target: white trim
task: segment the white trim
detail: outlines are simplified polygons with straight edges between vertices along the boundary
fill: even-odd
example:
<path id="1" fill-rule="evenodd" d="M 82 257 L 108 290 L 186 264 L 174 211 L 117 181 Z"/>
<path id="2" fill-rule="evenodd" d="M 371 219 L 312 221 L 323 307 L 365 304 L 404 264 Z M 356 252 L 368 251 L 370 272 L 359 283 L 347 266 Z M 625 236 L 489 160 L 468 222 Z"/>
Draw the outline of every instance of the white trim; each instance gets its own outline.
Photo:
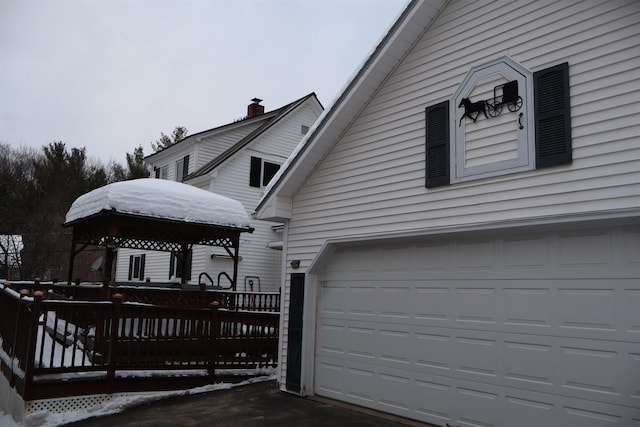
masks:
<path id="1" fill-rule="evenodd" d="M 628 209 L 618 211 L 594 212 L 566 215 L 557 215 L 519 220 L 481 223 L 454 227 L 450 226 L 394 233 L 357 235 L 326 240 L 310 263 L 307 269 L 307 274 L 319 274 L 335 251 L 336 246 L 353 245 L 364 243 L 374 243 L 404 240 L 417 240 L 433 236 L 439 237 L 464 233 L 483 232 L 501 230 L 512 230 L 535 227 L 552 228 L 567 225 L 576 225 L 582 223 L 608 223 L 615 220 L 619 220 L 632 223 L 640 223 L 640 209 Z"/>
<path id="2" fill-rule="evenodd" d="M 457 89 L 450 104 L 450 112 L 453 140 L 450 159 L 451 183 L 461 182 L 519 172 L 535 169 L 535 144 L 533 94 L 533 74 L 528 70 L 510 58 L 505 56 L 471 68 Z M 462 119 L 464 112 L 458 105 L 461 99 L 467 97 L 482 80 L 491 79 L 497 80 L 501 77 L 509 81 L 517 79 L 519 87 L 525 89 L 520 93 L 524 103 L 518 112 L 524 114 L 519 120 L 515 119 L 513 124 L 517 137 L 517 158 L 467 167 L 466 162 L 465 138 L 467 133 L 467 125 L 466 120 Z M 481 113 L 478 120 L 487 120 Z M 507 106 L 503 106 L 503 115 L 507 110 Z M 522 130 L 518 128 L 518 124 L 523 124 Z"/>

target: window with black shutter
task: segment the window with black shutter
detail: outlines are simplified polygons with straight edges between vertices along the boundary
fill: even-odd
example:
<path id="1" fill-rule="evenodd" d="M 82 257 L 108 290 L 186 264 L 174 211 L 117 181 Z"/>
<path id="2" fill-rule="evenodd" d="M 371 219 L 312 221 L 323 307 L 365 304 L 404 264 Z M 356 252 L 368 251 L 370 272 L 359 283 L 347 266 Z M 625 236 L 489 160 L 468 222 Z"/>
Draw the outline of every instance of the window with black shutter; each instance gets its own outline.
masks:
<path id="1" fill-rule="evenodd" d="M 129 261 L 128 280 L 140 281 L 144 281 L 144 275 L 146 255 L 142 254 L 140 255 L 131 255 Z"/>
<path id="2" fill-rule="evenodd" d="M 176 171 L 175 180 L 179 182 L 183 182 L 189 172 L 189 155 L 186 155 L 180 160 L 176 162 Z"/>
<path id="3" fill-rule="evenodd" d="M 186 275 L 185 280 L 191 280 L 191 269 L 193 253 L 192 249 L 188 249 L 186 255 L 186 260 L 183 252 L 171 252 L 170 258 L 169 273 L 169 278 L 170 280 L 172 277 L 181 278 L 186 267 Z M 187 263 L 185 267 L 185 262 Z"/>
<path id="4" fill-rule="evenodd" d="M 259 188 L 267 185 L 280 168 L 280 165 L 275 163 L 264 160 L 258 157 L 251 157 L 250 164 L 250 186 Z"/>

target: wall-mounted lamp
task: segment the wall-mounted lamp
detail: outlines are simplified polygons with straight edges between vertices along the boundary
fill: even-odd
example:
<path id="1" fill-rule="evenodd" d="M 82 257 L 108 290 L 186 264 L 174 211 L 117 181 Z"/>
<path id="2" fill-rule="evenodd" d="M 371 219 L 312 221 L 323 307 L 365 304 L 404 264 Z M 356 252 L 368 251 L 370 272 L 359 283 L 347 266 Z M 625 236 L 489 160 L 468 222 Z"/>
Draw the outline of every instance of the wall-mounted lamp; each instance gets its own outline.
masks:
<path id="1" fill-rule="evenodd" d="M 299 268 L 300 264 L 300 260 L 292 260 L 290 263 L 291 268 L 295 269 Z"/>

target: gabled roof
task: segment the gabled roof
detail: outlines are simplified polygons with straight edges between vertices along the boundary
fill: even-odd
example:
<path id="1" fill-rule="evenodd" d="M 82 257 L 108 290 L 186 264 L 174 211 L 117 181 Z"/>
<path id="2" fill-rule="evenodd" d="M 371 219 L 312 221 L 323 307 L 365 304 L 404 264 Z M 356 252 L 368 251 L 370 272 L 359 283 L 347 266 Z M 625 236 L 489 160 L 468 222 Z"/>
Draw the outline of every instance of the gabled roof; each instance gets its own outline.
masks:
<path id="1" fill-rule="evenodd" d="M 316 97 L 317 101 L 316 93 L 312 93 L 280 108 L 272 111 L 267 112 L 251 118 L 247 118 L 189 135 L 173 144 L 161 150 L 144 157 L 147 160 L 162 153 L 180 148 L 183 143 L 194 140 L 199 141 L 213 134 L 230 131 L 237 128 L 241 128 L 247 125 L 261 122 L 265 122 L 257 129 L 261 129 L 269 123 L 274 123 L 278 121 L 293 109 L 298 106 L 311 97 Z M 199 171 L 195 171 L 188 177 L 192 177 Z M 259 136 L 255 134 L 254 138 Z"/>
<path id="2" fill-rule="evenodd" d="M 207 163 L 199 169 L 188 175 L 184 181 L 201 176 L 206 175 L 252 141 L 272 127 L 289 114 L 312 97 L 317 99 L 316 94 L 313 92 L 303 97 L 272 112 L 263 114 L 259 117 L 267 116 L 267 119 L 260 126 L 219 155 Z"/>
<path id="3" fill-rule="evenodd" d="M 277 196 L 291 197 L 298 191 L 319 162 L 323 159 L 335 143 L 354 121 L 374 96 L 379 88 L 429 27 L 449 0 L 412 0 L 401 14 L 330 108 L 326 110 L 306 136 L 290 156 L 267 187 L 264 195 L 256 207 L 256 214 L 259 219 L 269 215 L 264 212 L 267 207 L 276 203 Z"/>

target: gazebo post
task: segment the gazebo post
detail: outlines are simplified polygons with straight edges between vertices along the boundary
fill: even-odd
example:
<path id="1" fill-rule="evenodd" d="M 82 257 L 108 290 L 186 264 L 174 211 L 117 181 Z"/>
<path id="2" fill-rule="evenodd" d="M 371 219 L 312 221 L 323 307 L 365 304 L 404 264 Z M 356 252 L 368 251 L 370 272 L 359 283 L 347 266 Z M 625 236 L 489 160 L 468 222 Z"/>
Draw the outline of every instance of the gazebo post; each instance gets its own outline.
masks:
<path id="1" fill-rule="evenodd" d="M 114 250 L 109 243 L 105 247 L 105 262 L 102 275 L 102 279 L 103 283 L 109 283 L 112 279 L 112 270 L 114 255 L 113 257 Z"/>
<path id="2" fill-rule="evenodd" d="M 189 245 L 185 243 L 181 243 L 182 262 L 181 281 L 181 285 L 187 284 L 187 279 L 190 269 L 191 271 L 191 266 L 188 259 Z"/>

